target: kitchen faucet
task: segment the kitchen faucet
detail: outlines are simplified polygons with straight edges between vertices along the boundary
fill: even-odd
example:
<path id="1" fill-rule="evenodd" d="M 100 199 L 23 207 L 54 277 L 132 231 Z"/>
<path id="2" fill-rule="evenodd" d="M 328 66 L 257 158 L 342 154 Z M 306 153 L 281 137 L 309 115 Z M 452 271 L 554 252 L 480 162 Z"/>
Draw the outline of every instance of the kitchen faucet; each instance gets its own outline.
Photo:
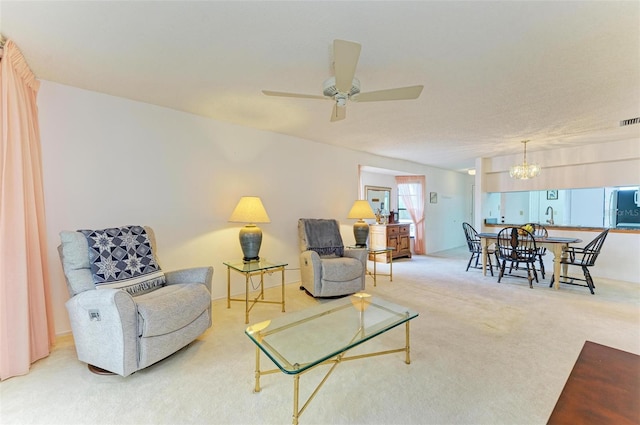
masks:
<path id="1" fill-rule="evenodd" d="M 551 225 L 554 225 L 554 212 L 552 207 L 550 206 L 548 206 L 546 210 L 545 215 L 549 215 L 549 211 L 551 214 L 551 218 L 548 220 L 545 221 Z"/>

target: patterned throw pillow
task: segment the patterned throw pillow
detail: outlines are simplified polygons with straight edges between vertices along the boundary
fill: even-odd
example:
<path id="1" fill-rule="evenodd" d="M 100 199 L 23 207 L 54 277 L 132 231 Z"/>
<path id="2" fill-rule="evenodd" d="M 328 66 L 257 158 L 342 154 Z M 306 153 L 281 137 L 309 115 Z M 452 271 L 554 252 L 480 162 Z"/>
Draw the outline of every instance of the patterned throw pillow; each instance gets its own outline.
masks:
<path id="1" fill-rule="evenodd" d="M 127 226 L 98 230 L 78 230 L 86 236 L 89 248 L 89 260 L 94 283 L 98 289 L 103 288 L 113 288 L 125 290 L 134 296 L 149 292 L 166 284 L 165 277 L 155 259 L 147 233 L 142 226 Z"/>

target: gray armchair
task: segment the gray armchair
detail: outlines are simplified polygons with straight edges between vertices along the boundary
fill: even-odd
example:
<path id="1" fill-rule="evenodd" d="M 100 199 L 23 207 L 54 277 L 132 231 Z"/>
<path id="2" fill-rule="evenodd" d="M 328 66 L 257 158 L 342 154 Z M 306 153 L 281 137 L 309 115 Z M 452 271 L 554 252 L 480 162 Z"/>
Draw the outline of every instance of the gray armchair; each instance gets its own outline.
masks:
<path id="1" fill-rule="evenodd" d="M 329 219 L 299 219 L 298 228 L 300 251 L 300 260 L 302 287 L 314 297 L 328 297 L 348 295 L 365 289 L 365 276 L 368 251 L 361 248 L 345 249 L 341 237 L 337 220 Z"/>
<path id="2" fill-rule="evenodd" d="M 69 292 L 71 297 L 66 303 L 77 353 L 79 360 L 86 362 L 92 371 L 101 370 L 125 376 L 156 363 L 190 343 L 211 326 L 211 282 L 214 268 L 204 267 L 165 272 L 160 269 L 155 254 L 155 238 L 151 228 L 138 225 L 94 231 L 64 231 L 60 232 L 61 244 L 58 248 Z"/>

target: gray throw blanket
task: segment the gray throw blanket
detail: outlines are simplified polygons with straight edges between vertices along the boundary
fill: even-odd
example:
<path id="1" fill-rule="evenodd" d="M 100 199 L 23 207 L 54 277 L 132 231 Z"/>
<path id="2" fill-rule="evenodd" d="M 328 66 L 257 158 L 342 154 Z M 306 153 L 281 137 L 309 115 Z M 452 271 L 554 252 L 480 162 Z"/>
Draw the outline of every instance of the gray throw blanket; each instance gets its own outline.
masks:
<path id="1" fill-rule="evenodd" d="M 342 257 L 344 253 L 344 248 L 338 225 L 336 221 L 331 219 L 308 219 L 304 221 L 308 249 L 316 252 L 321 256 L 336 255 L 334 256 Z"/>

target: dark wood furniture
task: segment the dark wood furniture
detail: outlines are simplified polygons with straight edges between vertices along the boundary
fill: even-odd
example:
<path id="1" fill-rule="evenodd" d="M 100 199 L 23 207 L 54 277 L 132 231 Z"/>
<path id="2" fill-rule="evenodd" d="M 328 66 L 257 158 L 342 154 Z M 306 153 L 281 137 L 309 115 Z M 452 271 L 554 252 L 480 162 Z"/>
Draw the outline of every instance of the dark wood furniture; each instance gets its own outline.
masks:
<path id="1" fill-rule="evenodd" d="M 542 225 L 538 223 L 527 223 L 524 227 L 530 226 L 532 235 L 536 238 L 540 238 L 544 239 L 548 238 L 548 230 Z M 541 273 L 542 279 L 545 279 L 545 268 L 543 258 L 544 255 L 546 255 L 547 247 L 538 247 L 539 270 Z"/>
<path id="2" fill-rule="evenodd" d="M 505 274 L 507 263 L 509 263 L 509 276 L 524 277 L 528 279 L 530 288 L 533 288 L 532 283 L 534 279 L 538 283 L 538 278 L 535 264 L 538 258 L 538 251 L 533 235 L 526 230 L 516 227 L 506 227 L 498 233 L 497 239 L 498 257 L 501 262 L 498 283 L 500 283 L 502 278 Z M 511 274 L 514 268 L 518 271 L 521 264 L 526 264 L 527 276 L 522 276 Z"/>
<path id="3" fill-rule="evenodd" d="M 564 424 L 595 424 L 636 425 L 640 423 L 640 356 L 592 342 L 586 341 L 551 415 L 548 421 L 549 425 Z"/>
<path id="4" fill-rule="evenodd" d="M 549 237 L 545 239 L 536 239 L 536 247 L 546 247 L 554 256 L 554 276 L 559 276 L 561 271 L 561 260 L 564 250 L 568 248 L 572 244 L 583 242 L 580 238 L 561 237 Z M 487 263 L 487 251 L 489 246 L 497 240 L 498 233 L 488 233 L 482 232 L 477 235 L 481 238 L 483 253 L 483 275 L 486 275 Z M 555 289 L 559 289 L 559 284 L 558 279 L 554 280 L 552 279 Z"/>
<path id="5" fill-rule="evenodd" d="M 466 272 L 471 267 L 479 269 L 483 268 L 479 265 L 482 255 L 482 243 L 477 231 L 469 223 L 465 222 L 462 225 L 466 240 L 468 245 L 468 249 L 471 255 L 466 268 Z M 487 261 L 492 277 L 493 275 L 493 266 L 491 256 L 495 256 L 496 260 L 496 268 L 500 265 L 498 256 L 497 255 L 497 251 L 493 245 L 487 248 L 488 255 L 487 257 Z M 475 259 L 475 262 L 473 266 L 472 265 Z"/>
<path id="6" fill-rule="evenodd" d="M 373 248 L 386 247 L 394 248 L 384 254 L 369 255 L 370 261 L 375 261 L 389 263 L 392 257 L 395 261 L 396 258 L 405 257 L 411 258 L 410 241 L 410 224 L 404 224 L 370 225 L 369 246 Z"/>

